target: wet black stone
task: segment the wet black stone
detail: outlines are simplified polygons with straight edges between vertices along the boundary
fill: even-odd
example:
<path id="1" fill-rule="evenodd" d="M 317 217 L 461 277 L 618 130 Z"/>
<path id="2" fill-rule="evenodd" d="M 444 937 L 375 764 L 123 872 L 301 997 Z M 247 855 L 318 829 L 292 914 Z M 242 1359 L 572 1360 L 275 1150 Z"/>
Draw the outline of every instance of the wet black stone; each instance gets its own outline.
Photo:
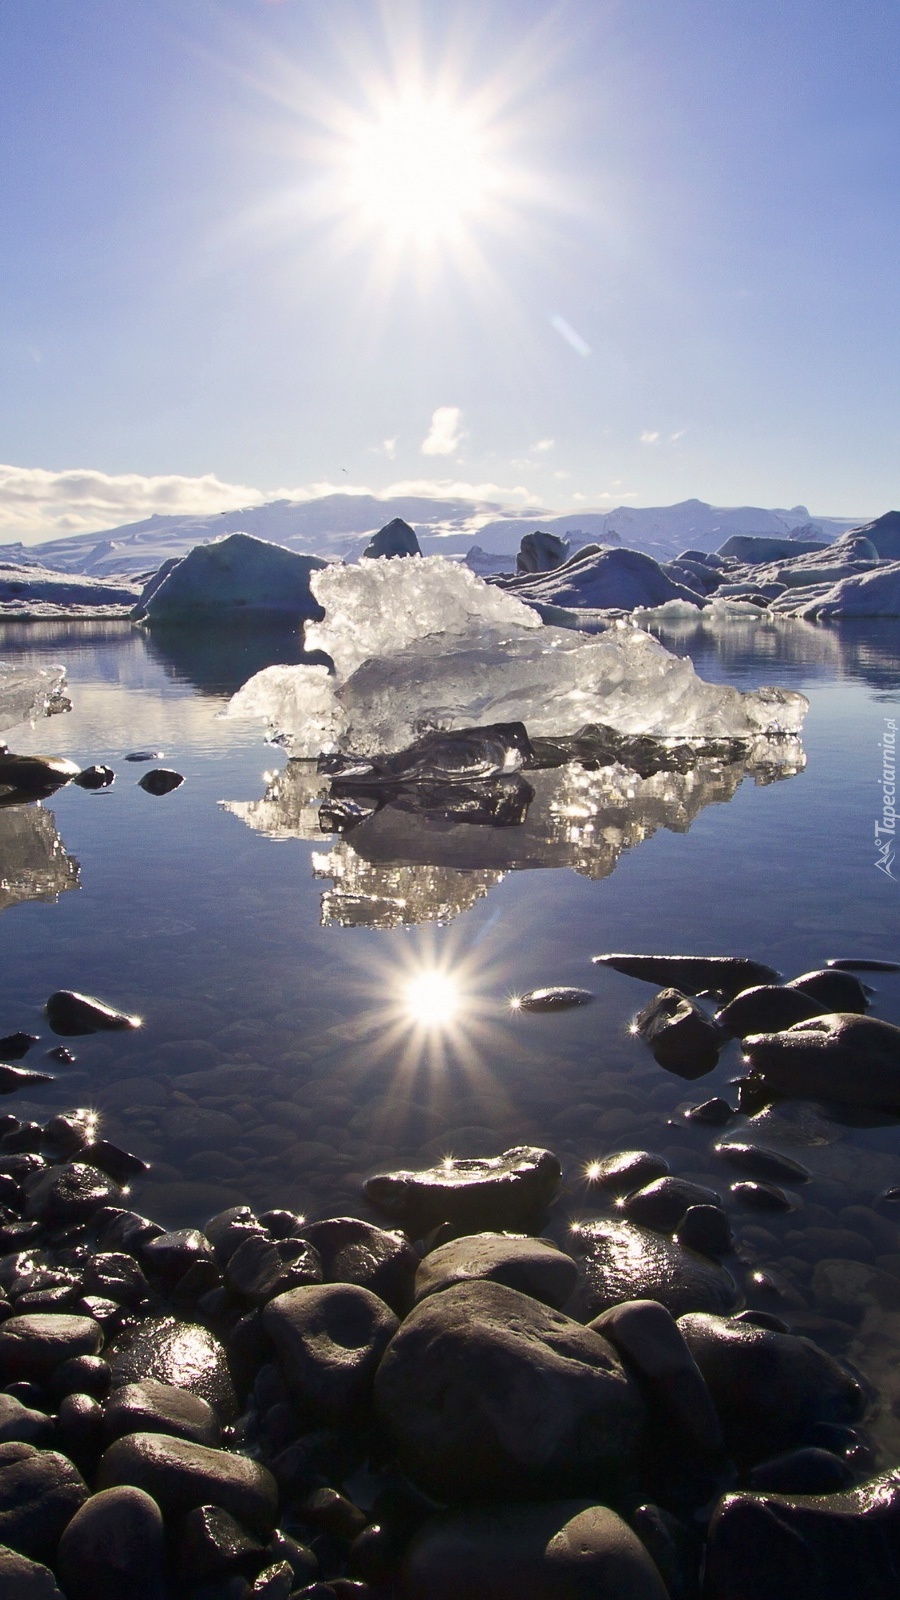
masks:
<path id="1" fill-rule="evenodd" d="M 842 1012 L 862 1014 L 868 1009 L 868 992 L 866 986 L 857 978 L 850 973 L 835 968 L 824 968 L 802 974 L 788 983 L 785 987 L 800 991 L 815 998 L 823 1012 Z"/>
<path id="2" fill-rule="evenodd" d="M 88 1497 L 88 1488 L 75 1466 L 63 1455 L 22 1443 L 0 1443 L 0 1543 L 38 1561 L 53 1561 L 61 1534 L 75 1513 Z"/>
<path id="3" fill-rule="evenodd" d="M 322 1269 L 318 1254 L 311 1244 L 304 1240 L 293 1241 L 292 1260 L 283 1259 L 275 1242 L 260 1234 L 250 1234 L 231 1255 L 225 1268 L 225 1282 L 232 1291 L 255 1303 L 261 1304 L 286 1291 L 307 1284 L 321 1283 Z"/>
<path id="4" fill-rule="evenodd" d="M 111 767 L 101 764 L 93 764 L 80 771 L 72 781 L 78 786 L 88 790 L 98 790 L 106 788 L 112 785 L 115 779 L 115 773 Z"/>
<path id="5" fill-rule="evenodd" d="M 744 1493 L 726 1495 L 715 1510 L 709 1530 L 706 1589 L 709 1600 L 744 1600 L 750 1595 L 772 1600 L 847 1600 L 864 1595 L 866 1600 L 895 1600 L 900 1559 L 900 1471 L 891 1471 L 843 1493 L 814 1496 Z"/>
<path id="6" fill-rule="evenodd" d="M 731 998 L 750 986 L 778 982 L 781 974 L 764 964 L 742 957 L 707 957 L 606 954 L 592 958 L 595 963 L 609 966 L 622 973 L 665 987 L 674 987 L 685 993 L 696 995 L 715 991 Z"/>
<path id="7" fill-rule="evenodd" d="M 232 1516 L 216 1505 L 203 1505 L 191 1510 L 182 1522 L 179 1541 L 178 1566 L 191 1580 L 198 1581 L 233 1572 L 246 1574 L 257 1573 L 267 1548 L 262 1541 L 251 1534 Z"/>
<path id="8" fill-rule="evenodd" d="M 35 1121 L 22 1121 L 14 1128 L 10 1128 L 0 1140 L 0 1150 L 4 1155 L 38 1151 L 43 1143 L 44 1135 L 42 1125 Z M 18 1071 L 22 1069 L 10 1069 Z"/>
<path id="9" fill-rule="evenodd" d="M 87 1394 L 71 1393 L 60 1402 L 57 1413 L 57 1446 L 84 1471 L 90 1475 L 99 1459 L 103 1444 L 103 1408 L 97 1400 Z"/>
<path id="10" fill-rule="evenodd" d="M 785 985 L 761 985 L 742 992 L 726 1005 L 716 1016 L 717 1023 L 729 1033 L 741 1038 L 753 1032 L 776 1031 L 821 1014 L 824 1006 L 816 997 Z"/>
<path id="11" fill-rule="evenodd" d="M 7 1383 L 20 1379 L 42 1381 L 64 1360 L 79 1355 L 96 1355 L 103 1344 L 102 1328 L 93 1319 L 70 1313 L 32 1313 L 8 1317 L 0 1326 L 0 1380 Z"/>
<path id="12" fill-rule="evenodd" d="M 400 1222 L 407 1231 L 418 1237 L 447 1220 L 459 1231 L 474 1232 L 487 1230 L 538 1231 L 546 1209 L 558 1191 L 562 1177 L 559 1159 L 548 1150 L 531 1147 L 514 1147 L 497 1157 L 449 1160 L 423 1171 L 401 1171 L 373 1176 L 365 1184 L 366 1195 L 379 1210 Z"/>
<path id="13" fill-rule="evenodd" d="M 866 958 L 834 958 L 826 961 L 826 968 L 846 971 L 900 972 L 900 963 L 891 961 Z"/>
<path id="14" fill-rule="evenodd" d="M 754 1308 L 744 1310 L 734 1316 L 731 1320 L 739 1324 L 744 1324 L 786 1334 L 791 1332 L 790 1326 L 783 1319 L 768 1311 Z"/>
<path id="15" fill-rule="evenodd" d="M 331 1487 L 324 1487 L 314 1491 L 305 1498 L 299 1509 L 302 1519 L 348 1543 L 353 1541 L 362 1531 L 368 1521 L 365 1514 L 343 1494 Z"/>
<path id="16" fill-rule="evenodd" d="M 809 1170 L 798 1162 L 778 1152 L 747 1142 L 736 1140 L 718 1142 L 714 1147 L 716 1153 L 730 1164 L 756 1178 L 781 1182 L 805 1183 L 810 1180 Z"/>
<path id="17" fill-rule="evenodd" d="M 221 1426 L 214 1408 L 199 1396 L 187 1390 L 148 1377 L 136 1382 L 120 1386 L 109 1396 L 104 1413 L 104 1433 L 107 1444 L 126 1434 L 136 1432 L 162 1433 L 210 1446 L 218 1446 L 221 1438 Z"/>
<path id="18" fill-rule="evenodd" d="M 171 769 L 159 768 L 153 768 L 143 775 L 138 784 L 144 791 L 155 796 L 164 796 L 181 786 L 185 780 L 183 775 Z"/>
<path id="19" fill-rule="evenodd" d="M 159 1224 L 133 1211 L 114 1207 L 104 1207 L 93 1220 L 99 1242 L 106 1248 L 112 1250 L 123 1250 L 131 1254 L 139 1254 L 148 1241 L 163 1234 L 164 1230 Z"/>
<path id="20" fill-rule="evenodd" d="M 33 1562 L 27 1557 L 4 1547 L 0 1547 L 0 1593 L 8 1600 L 64 1600 L 51 1570 L 43 1563 Z"/>
<path id="21" fill-rule="evenodd" d="M 713 1190 L 674 1176 L 667 1176 L 655 1180 L 651 1183 L 629 1194 L 620 1207 L 627 1220 L 663 1233 L 673 1233 L 691 1206 L 721 1206 L 721 1197 Z"/>
<path id="22" fill-rule="evenodd" d="M 27 1178 L 24 1185 L 26 1193 L 26 1218 L 39 1220 L 50 1227 L 64 1226 L 89 1219 L 95 1212 L 115 1199 L 119 1193 L 119 1187 L 105 1173 L 85 1162 L 74 1162 L 51 1167 Z"/>
<path id="23" fill-rule="evenodd" d="M 9 752 L 0 752 L 0 786 L 7 787 L 22 794 L 39 797 L 50 794 L 74 780 L 79 770 L 76 764 L 63 758 L 39 755 L 20 755 Z"/>
<path id="24" fill-rule="evenodd" d="M 756 1210 L 771 1212 L 785 1212 L 793 1209 L 795 1201 L 776 1185 L 758 1180 L 743 1180 L 731 1184 L 729 1191 L 736 1202 L 745 1207 Z"/>
<path id="25" fill-rule="evenodd" d="M 715 1067 L 723 1041 L 721 1030 L 693 998 L 674 988 L 663 989 L 638 1015 L 635 1030 L 650 1048 L 657 1063 L 669 1071 L 685 1079 L 693 1079 L 705 1075 Z"/>
<path id="26" fill-rule="evenodd" d="M 205 1327 L 171 1317 L 152 1317 L 120 1332 L 106 1353 L 112 1370 L 113 1387 L 151 1377 L 198 1395 L 212 1405 L 223 1422 L 231 1421 L 237 1412 L 234 1389 L 224 1349 L 218 1338 Z"/>
<path id="27" fill-rule="evenodd" d="M 204 1233 L 212 1247 L 217 1262 L 224 1268 L 237 1248 L 249 1237 L 264 1237 L 263 1225 L 247 1205 L 243 1205 L 230 1208 L 214 1216 L 205 1224 Z"/>
<path id="28" fill-rule="evenodd" d="M 12 1441 L 27 1443 L 40 1447 L 47 1447 L 53 1442 L 54 1424 L 46 1413 L 26 1405 L 10 1393 L 0 1393 L 0 1444 Z"/>
<path id="29" fill-rule="evenodd" d="M 832 1100 L 895 1112 L 900 1110 L 900 1028 L 880 1019 L 848 1013 L 835 1013 L 779 1032 L 750 1035 L 744 1040 L 744 1053 L 751 1067 L 751 1078 L 744 1083 L 765 1097 L 794 1096 Z"/>
<path id="30" fill-rule="evenodd" d="M 669 1171 L 669 1164 L 662 1156 L 642 1150 L 627 1150 L 614 1153 L 592 1163 L 589 1170 L 589 1182 L 614 1196 L 629 1193 L 667 1175 Z"/>
<path id="31" fill-rule="evenodd" d="M 98 999 L 75 992 L 62 990 L 52 994 L 46 1004 L 46 1013 L 50 1026 L 55 1033 L 65 1036 L 85 1035 L 99 1031 L 123 1031 L 132 1030 L 140 1026 L 140 1018 L 117 1011 Z"/>
<path id="32" fill-rule="evenodd" d="M 601 1220 L 573 1225 L 570 1248 L 581 1259 L 582 1276 L 575 1294 L 576 1315 L 588 1320 L 624 1300 L 647 1299 L 659 1301 L 675 1318 L 689 1310 L 730 1311 L 737 1300 L 737 1287 L 725 1268 L 655 1232 L 632 1223 Z"/>
<path id="33" fill-rule="evenodd" d="M 142 1257 L 148 1268 L 172 1285 L 177 1283 L 197 1261 L 213 1261 L 213 1253 L 209 1240 L 198 1229 L 184 1228 L 162 1233 L 147 1240 L 141 1247 Z"/>
<path id="34" fill-rule="evenodd" d="M 719 1097 L 712 1097 L 706 1101 L 687 1108 L 684 1114 L 686 1120 L 704 1125 L 723 1126 L 736 1114 L 727 1101 Z"/>
<path id="35" fill-rule="evenodd" d="M 97 1483 L 103 1488 L 129 1484 L 142 1488 L 156 1500 L 166 1517 L 180 1517 L 199 1506 L 212 1504 L 220 1506 L 253 1532 L 268 1535 L 276 1522 L 278 1506 L 277 1484 L 266 1468 L 244 1456 L 155 1433 L 132 1433 L 114 1442 L 102 1456 Z"/>
<path id="36" fill-rule="evenodd" d="M 54 1150 L 64 1157 L 69 1157 L 83 1150 L 90 1141 L 90 1130 L 84 1119 L 76 1114 L 59 1114 L 50 1118 L 44 1127 L 44 1138 L 46 1143 L 53 1146 Z"/>
<path id="37" fill-rule="evenodd" d="M 730 1252 L 733 1247 L 731 1228 L 727 1215 L 719 1205 L 700 1204 L 690 1206 L 678 1226 L 675 1241 L 683 1247 L 716 1259 Z"/>
<path id="38" fill-rule="evenodd" d="M 140 1267 L 133 1257 L 124 1252 L 101 1252 L 91 1257 L 86 1266 L 83 1279 L 85 1292 L 110 1299 L 121 1305 L 136 1308 L 147 1301 L 150 1292 L 148 1283 Z"/>
<path id="39" fill-rule="evenodd" d="M 11 1061 L 15 1061 L 24 1057 L 33 1044 L 39 1042 L 39 1037 L 23 1031 L 17 1031 L 0 1038 L 0 1059 Z"/>
<path id="40" fill-rule="evenodd" d="M 82 1355 L 67 1358 L 54 1368 L 48 1381 L 48 1388 L 51 1395 L 59 1399 L 70 1393 L 83 1392 L 101 1400 L 105 1398 L 109 1391 L 111 1379 L 109 1364 L 101 1355 Z"/>
<path id="41" fill-rule="evenodd" d="M 481 1279 L 498 1282 L 558 1309 L 566 1303 L 578 1280 L 578 1268 L 572 1258 L 549 1240 L 505 1233 L 483 1233 L 449 1241 L 426 1255 L 417 1269 L 414 1288 L 416 1303 L 457 1283 Z"/>
<path id="42" fill-rule="evenodd" d="M 399 1323 L 390 1308 L 370 1291 L 353 1284 L 320 1284 L 294 1289 L 268 1302 L 262 1313 L 263 1324 L 278 1353 L 287 1384 L 297 1401 L 316 1417 L 332 1425 L 341 1425 L 364 1414 L 370 1403 L 375 1371 Z"/>
<path id="43" fill-rule="evenodd" d="M 72 1064 L 76 1061 L 76 1056 L 68 1047 L 62 1046 L 58 1046 L 50 1049 L 46 1052 L 47 1058 L 61 1064 L 67 1065 Z"/>
<path id="44" fill-rule="evenodd" d="M 168 1592 L 163 1521 L 158 1504 L 138 1487 L 120 1486 L 95 1493 L 73 1517 L 60 1540 L 58 1567 L 68 1600 L 152 1600 L 164 1600 Z"/>
<path id="45" fill-rule="evenodd" d="M 128 762 L 135 763 L 143 763 L 154 760 L 161 759 L 164 753 L 159 750 L 141 750 L 131 752 L 125 755 L 124 759 Z"/>
<path id="46" fill-rule="evenodd" d="M 580 988 L 553 986 L 533 990 L 517 998 L 513 1009 L 534 1012 L 542 1012 L 566 1010 L 587 1004 L 594 998 L 591 992 Z"/>
<path id="47" fill-rule="evenodd" d="M 131 1152 L 127 1151 L 105 1139 L 93 1141 L 84 1151 L 83 1158 L 104 1172 L 118 1184 L 126 1185 L 150 1170 L 150 1164 Z"/>
<path id="48" fill-rule="evenodd" d="M 368 1289 L 402 1315 L 412 1302 L 413 1282 L 420 1259 L 403 1233 L 379 1228 L 367 1222 L 345 1217 L 324 1219 L 303 1227 L 303 1237 L 313 1245 L 321 1261 L 324 1281 L 352 1283 Z"/>

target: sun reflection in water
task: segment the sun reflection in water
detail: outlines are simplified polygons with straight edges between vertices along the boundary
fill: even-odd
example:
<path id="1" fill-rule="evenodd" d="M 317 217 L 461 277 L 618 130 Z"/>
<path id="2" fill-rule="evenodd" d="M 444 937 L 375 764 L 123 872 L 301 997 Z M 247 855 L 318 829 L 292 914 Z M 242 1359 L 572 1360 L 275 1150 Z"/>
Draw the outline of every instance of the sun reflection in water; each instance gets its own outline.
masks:
<path id="1" fill-rule="evenodd" d="M 424 970 L 407 982 L 404 997 L 405 1009 L 410 1020 L 423 1028 L 443 1028 L 455 1020 L 460 1012 L 462 1001 L 458 982 L 451 974 L 438 970 Z"/>

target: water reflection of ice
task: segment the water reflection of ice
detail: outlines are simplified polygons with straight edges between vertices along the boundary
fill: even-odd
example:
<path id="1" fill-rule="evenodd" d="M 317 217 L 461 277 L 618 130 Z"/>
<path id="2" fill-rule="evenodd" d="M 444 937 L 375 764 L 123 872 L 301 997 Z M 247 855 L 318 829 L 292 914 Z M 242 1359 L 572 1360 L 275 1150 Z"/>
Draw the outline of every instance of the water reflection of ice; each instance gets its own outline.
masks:
<path id="1" fill-rule="evenodd" d="M 79 863 L 67 853 L 58 833 L 54 817 L 38 803 L 0 808 L 0 912 L 23 901 L 33 900 L 54 903 L 62 892 L 79 887 Z"/>
<path id="2" fill-rule="evenodd" d="M 660 771 L 645 777 L 618 763 L 593 770 L 575 763 L 551 770 L 528 771 L 527 778 L 535 793 L 524 820 L 511 827 L 473 826 L 395 802 L 389 802 L 313 857 L 315 876 L 332 882 L 322 899 L 322 923 L 331 925 L 389 927 L 432 921 L 448 922 L 486 895 L 511 870 L 564 866 L 595 880 L 610 876 L 623 852 L 632 849 L 662 828 L 685 833 L 706 805 L 730 801 L 746 777 L 763 784 L 796 775 L 806 763 L 799 739 L 774 741 L 760 740 L 738 760 L 702 756 L 687 772 Z M 253 829 L 275 839 L 296 838 L 324 842 L 321 809 L 330 792 L 329 778 L 308 761 L 292 760 L 269 783 L 261 799 L 221 803 Z"/>

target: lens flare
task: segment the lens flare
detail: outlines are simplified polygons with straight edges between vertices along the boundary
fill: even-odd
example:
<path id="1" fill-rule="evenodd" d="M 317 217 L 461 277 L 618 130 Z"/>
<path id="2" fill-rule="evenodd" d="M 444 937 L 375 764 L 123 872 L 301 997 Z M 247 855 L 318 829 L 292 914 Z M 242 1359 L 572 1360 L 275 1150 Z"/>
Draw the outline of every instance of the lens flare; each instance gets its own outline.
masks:
<path id="1" fill-rule="evenodd" d="M 420 1026 L 428 1028 L 440 1028 L 452 1022 L 458 1013 L 461 1004 L 459 986 L 455 979 L 448 974 L 435 970 L 421 972 L 407 983 L 404 995 L 404 1008 L 408 1017 Z"/>

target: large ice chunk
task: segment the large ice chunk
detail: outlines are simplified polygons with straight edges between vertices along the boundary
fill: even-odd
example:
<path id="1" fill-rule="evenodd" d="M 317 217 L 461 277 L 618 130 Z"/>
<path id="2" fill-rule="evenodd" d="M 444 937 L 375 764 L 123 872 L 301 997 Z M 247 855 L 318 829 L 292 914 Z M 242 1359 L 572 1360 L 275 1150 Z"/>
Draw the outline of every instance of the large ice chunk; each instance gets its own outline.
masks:
<path id="1" fill-rule="evenodd" d="M 699 680 L 689 660 L 674 656 L 653 638 L 626 622 L 597 637 L 542 624 L 532 610 L 440 556 L 414 561 L 361 563 L 358 567 L 330 568 L 311 576 L 314 593 L 326 610 L 326 623 L 308 630 L 307 644 L 327 650 L 336 665 L 333 676 L 320 666 L 271 667 L 251 678 L 230 702 L 229 714 L 262 716 L 298 756 L 312 757 L 334 748 L 359 754 L 401 750 L 428 731 L 521 720 L 532 736 L 573 733 L 589 722 L 605 723 L 624 733 L 650 733 L 660 738 L 753 737 L 798 732 L 809 702 L 795 691 L 768 687 L 749 693 Z"/>
<path id="2" fill-rule="evenodd" d="M 71 708 L 65 694 L 66 677 L 64 666 L 54 666 L 38 669 L 26 664 L 0 663 L 0 729 L 5 729 Z"/>
<path id="3" fill-rule="evenodd" d="M 195 546 L 184 559 L 163 564 L 166 570 L 153 576 L 145 588 L 134 611 L 151 624 L 161 622 L 185 622 L 220 619 L 249 611 L 293 614 L 298 620 L 322 615 L 310 592 L 310 573 L 326 565 L 320 557 L 303 555 L 244 533 L 236 533 L 213 544 Z"/>

